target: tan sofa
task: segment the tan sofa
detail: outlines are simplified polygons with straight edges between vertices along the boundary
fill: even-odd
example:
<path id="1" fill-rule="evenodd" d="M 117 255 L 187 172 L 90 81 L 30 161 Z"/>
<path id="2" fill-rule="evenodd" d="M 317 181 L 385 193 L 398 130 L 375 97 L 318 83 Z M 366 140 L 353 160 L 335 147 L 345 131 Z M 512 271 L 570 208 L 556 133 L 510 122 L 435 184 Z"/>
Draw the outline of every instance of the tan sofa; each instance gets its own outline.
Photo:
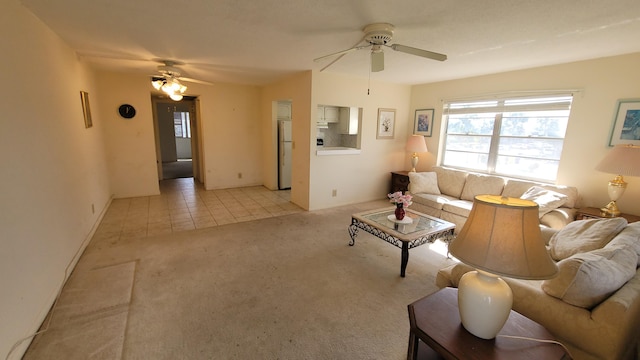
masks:
<path id="1" fill-rule="evenodd" d="M 456 224 L 456 233 L 461 230 L 469 214 L 475 196 L 485 194 L 520 198 L 526 194 L 530 194 L 534 187 L 539 191 L 537 195 L 541 195 L 540 190 L 548 190 L 541 198 L 548 199 L 551 195 L 564 196 L 563 201 L 553 201 L 546 204 L 535 199 L 535 195 L 528 198 L 540 203 L 541 212 L 540 224 L 551 228 L 559 229 L 575 219 L 576 210 L 579 201 L 578 190 L 574 187 L 539 183 L 480 174 L 442 167 L 433 167 L 432 172 L 409 173 L 409 192 L 413 197 L 412 209 Z"/>
<path id="2" fill-rule="evenodd" d="M 587 233 L 576 231 L 592 223 L 602 224 L 603 220 L 578 220 L 559 231 L 548 229 L 543 233 L 551 252 L 565 241 L 564 252 L 568 245 L 576 247 L 574 253 L 559 254 L 565 259 L 558 261 L 559 273 L 554 279 L 539 281 L 504 278 L 511 288 L 514 296 L 513 310 L 541 324 L 569 349 L 574 359 L 637 359 L 640 333 L 640 274 L 638 259 L 640 255 L 640 222 L 621 226 L 622 230 L 608 242 L 606 237 L 599 238 Z M 457 287 L 461 276 L 472 269 L 465 264 L 459 263 L 438 271 L 435 283 L 441 288 L 449 286 Z M 570 241 L 563 240 L 563 233 L 568 233 Z M 586 248 L 580 243 L 590 243 Z"/>

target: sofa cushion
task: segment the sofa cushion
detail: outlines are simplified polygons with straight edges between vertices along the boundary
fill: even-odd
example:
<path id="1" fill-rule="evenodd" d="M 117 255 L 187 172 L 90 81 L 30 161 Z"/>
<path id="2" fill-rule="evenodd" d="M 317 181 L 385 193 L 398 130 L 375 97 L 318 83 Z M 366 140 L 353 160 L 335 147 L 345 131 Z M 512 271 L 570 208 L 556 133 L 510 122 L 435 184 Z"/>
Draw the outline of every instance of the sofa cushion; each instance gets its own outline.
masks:
<path id="1" fill-rule="evenodd" d="M 442 194 L 448 195 L 456 198 L 460 198 L 465 182 L 468 172 L 463 171 L 440 167 L 434 167 L 433 170 L 437 173 L 439 189 Z"/>
<path id="2" fill-rule="evenodd" d="M 628 246 L 634 250 L 638 256 L 638 266 L 640 266 L 640 222 L 634 222 L 629 224 L 616 236 L 606 245 L 606 247 L 621 246 Z"/>
<path id="3" fill-rule="evenodd" d="M 481 195 L 485 194 L 494 195 L 500 195 L 503 190 L 505 182 L 503 178 L 492 176 L 476 174 L 470 173 L 467 177 L 461 194 L 460 199 L 464 200 L 473 201 L 476 195 Z"/>
<path id="4" fill-rule="evenodd" d="M 416 194 L 412 193 L 413 196 L 412 201 L 415 203 L 427 206 L 436 209 L 441 210 L 443 207 L 443 205 L 451 201 L 457 200 L 458 199 L 445 195 L 439 194 L 432 194 L 422 193 Z"/>
<path id="5" fill-rule="evenodd" d="M 533 186 L 525 192 L 520 198 L 533 201 L 539 205 L 539 217 L 543 216 L 547 213 L 563 205 L 566 201 L 568 197 L 566 195 L 550 190 L 537 186 Z"/>
<path id="6" fill-rule="evenodd" d="M 626 218 L 612 218 L 610 219 L 593 219 L 574 221 L 556 233 L 550 240 L 550 253 L 553 259 L 557 261 L 565 259 L 575 254 L 589 251 L 601 248 L 611 241 L 614 237 L 624 229 L 627 224 Z"/>
<path id="7" fill-rule="evenodd" d="M 634 250 L 628 247 L 617 246 L 608 248 L 599 249 L 589 252 L 576 254 L 558 263 L 559 271 L 557 277 L 543 281 L 542 288 L 549 295 L 560 299 L 570 304 L 589 309 L 597 305 L 621 287 L 635 275 L 638 257 Z"/>
<path id="8" fill-rule="evenodd" d="M 441 194 L 438 186 L 437 175 L 435 172 L 409 172 L 408 176 L 410 181 L 409 186 L 409 191 L 413 194 L 421 193 L 434 194 Z"/>
<path id="9" fill-rule="evenodd" d="M 508 179 L 504 187 L 503 191 L 501 195 L 508 197 L 519 198 L 529 189 L 534 186 L 539 185 L 533 182 L 520 180 Z"/>
<path id="10" fill-rule="evenodd" d="M 444 204 L 442 209 L 447 212 L 453 214 L 459 215 L 467 218 L 470 212 L 473 205 L 473 202 L 465 200 L 453 200 Z"/>

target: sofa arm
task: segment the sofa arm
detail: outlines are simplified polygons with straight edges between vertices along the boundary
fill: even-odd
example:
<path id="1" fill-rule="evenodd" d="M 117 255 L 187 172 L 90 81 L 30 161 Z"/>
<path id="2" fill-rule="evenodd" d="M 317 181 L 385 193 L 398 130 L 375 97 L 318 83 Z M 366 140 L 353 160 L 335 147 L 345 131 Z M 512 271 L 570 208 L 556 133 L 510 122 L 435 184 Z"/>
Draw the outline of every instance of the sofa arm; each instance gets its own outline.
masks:
<path id="1" fill-rule="evenodd" d="M 540 218 L 540 222 L 541 224 L 550 228 L 559 230 L 561 229 L 571 222 L 575 220 L 577 209 L 571 208 L 566 208 L 562 207 L 560 208 L 554 209 L 549 212 Z"/>
<path id="2" fill-rule="evenodd" d="M 603 331 L 607 332 L 610 339 L 607 344 L 611 348 L 618 352 L 619 358 L 633 358 L 633 354 L 637 351 L 640 331 L 640 295 L 640 269 L 638 269 L 635 276 L 631 279 L 620 289 L 592 310 L 592 319 L 597 323 L 602 325 Z"/>
<path id="3" fill-rule="evenodd" d="M 449 266 L 439 270 L 436 276 L 436 284 L 439 288 L 450 287 L 458 287 L 459 282 L 461 277 L 467 272 L 475 270 L 475 269 L 463 263 L 456 263 L 456 264 Z"/>

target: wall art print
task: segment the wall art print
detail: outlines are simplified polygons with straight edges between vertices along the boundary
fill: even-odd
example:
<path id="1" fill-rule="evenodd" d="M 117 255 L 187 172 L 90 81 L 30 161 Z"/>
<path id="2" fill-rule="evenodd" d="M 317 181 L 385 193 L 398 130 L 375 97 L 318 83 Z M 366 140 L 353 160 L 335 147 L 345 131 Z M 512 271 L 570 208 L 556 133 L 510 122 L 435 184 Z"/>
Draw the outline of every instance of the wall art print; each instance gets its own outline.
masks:
<path id="1" fill-rule="evenodd" d="M 379 108 L 378 111 L 377 136 L 375 137 L 378 139 L 393 139 L 394 135 L 395 119 L 395 115 L 396 109 L 391 109 Z"/>
<path id="2" fill-rule="evenodd" d="M 622 99 L 617 102 L 612 131 L 609 142 L 609 146 L 612 146 L 620 144 L 625 144 L 640 145 L 640 99 Z"/>

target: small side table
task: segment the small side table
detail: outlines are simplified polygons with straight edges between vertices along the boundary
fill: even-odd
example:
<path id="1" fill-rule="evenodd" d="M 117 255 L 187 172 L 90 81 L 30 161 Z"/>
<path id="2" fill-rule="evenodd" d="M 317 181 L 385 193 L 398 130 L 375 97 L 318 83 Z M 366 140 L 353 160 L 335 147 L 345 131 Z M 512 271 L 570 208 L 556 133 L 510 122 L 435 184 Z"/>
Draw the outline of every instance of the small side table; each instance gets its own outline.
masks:
<path id="1" fill-rule="evenodd" d="M 586 208 L 581 208 L 577 210 L 576 216 L 576 220 L 591 219 L 607 219 L 612 217 L 603 216 L 600 209 L 592 207 L 584 207 Z M 623 214 L 625 213 L 619 215 L 619 217 L 625 218 L 629 223 L 634 222 L 640 221 L 640 216 L 633 215 L 629 214 Z"/>
<path id="2" fill-rule="evenodd" d="M 400 191 L 404 194 L 408 190 L 409 180 L 408 171 L 392 171 L 391 174 L 391 181 L 390 192 L 393 193 Z"/>
<path id="3" fill-rule="evenodd" d="M 457 302 L 457 289 L 451 288 L 445 288 L 437 292 L 408 305 L 410 332 L 407 360 L 422 359 L 490 359 L 495 360 L 532 359 L 569 359 L 570 357 L 560 345 L 529 340 L 500 337 L 490 340 L 481 339 L 468 332 L 461 324 Z M 509 319 L 498 335 L 506 335 L 548 340 L 554 340 L 553 336 L 542 326 L 512 310 Z"/>

